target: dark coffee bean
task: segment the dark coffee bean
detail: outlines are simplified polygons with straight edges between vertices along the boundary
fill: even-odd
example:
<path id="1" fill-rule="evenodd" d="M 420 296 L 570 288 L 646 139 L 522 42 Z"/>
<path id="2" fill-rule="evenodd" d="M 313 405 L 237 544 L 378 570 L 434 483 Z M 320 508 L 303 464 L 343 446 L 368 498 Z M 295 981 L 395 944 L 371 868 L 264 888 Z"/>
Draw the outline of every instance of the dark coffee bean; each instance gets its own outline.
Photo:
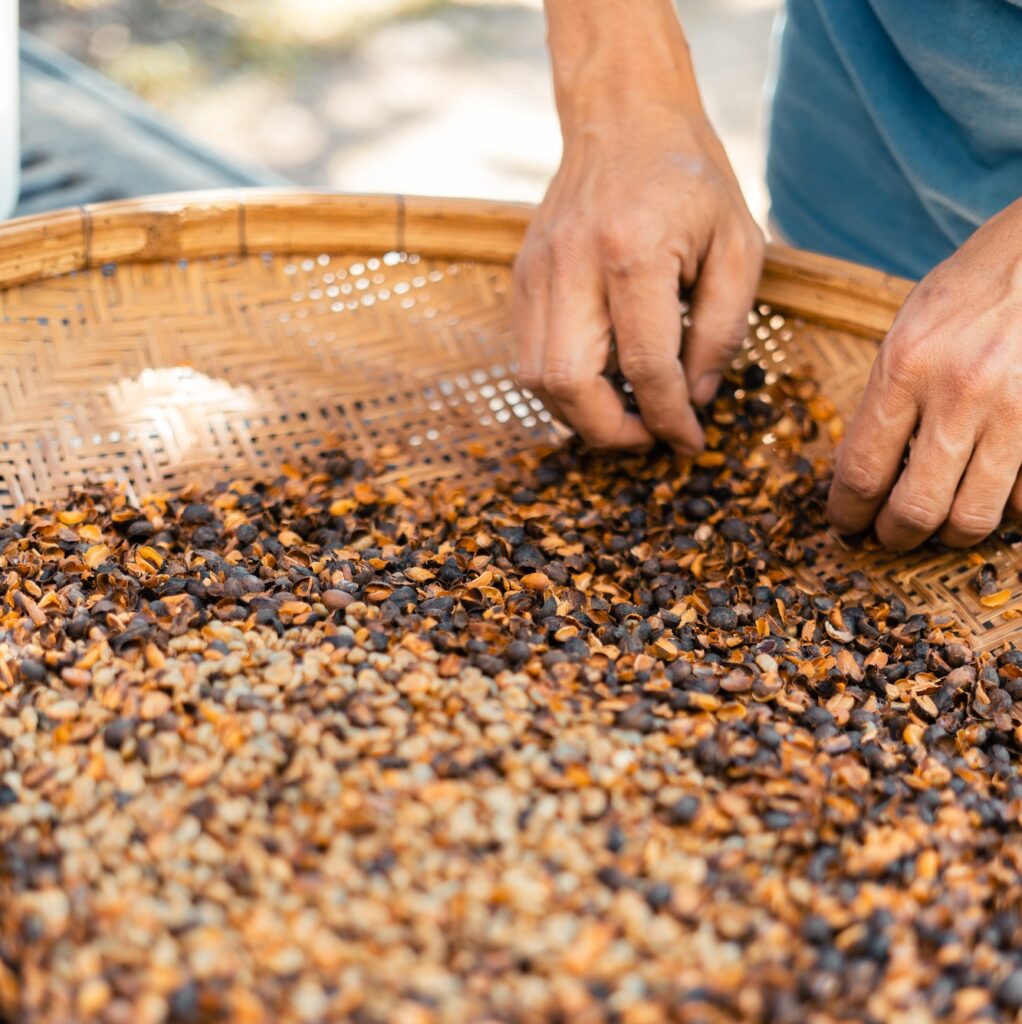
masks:
<path id="1" fill-rule="evenodd" d="M 418 600 L 418 593 L 415 587 L 406 586 L 396 588 L 387 599 L 399 606 L 403 606 Z"/>
<path id="2" fill-rule="evenodd" d="M 762 367 L 756 363 L 750 363 L 742 372 L 742 385 L 746 390 L 754 391 L 760 388 L 765 384 L 766 378 L 766 373 Z"/>
<path id="3" fill-rule="evenodd" d="M 784 812 L 773 810 L 768 810 L 762 816 L 762 820 L 765 826 L 773 830 L 781 830 L 789 827 L 792 822 L 791 816 Z"/>
<path id="4" fill-rule="evenodd" d="M 26 682 L 37 683 L 45 681 L 48 674 L 46 666 L 43 662 L 35 659 L 23 659 L 18 665 L 19 677 Z"/>
<path id="5" fill-rule="evenodd" d="M 235 535 L 239 543 L 245 547 L 253 543 L 259 535 L 257 527 L 250 523 L 244 523 L 237 528 Z"/>
<path id="6" fill-rule="evenodd" d="M 136 722 L 134 718 L 118 717 L 104 727 L 103 734 L 104 743 L 109 749 L 119 750 L 126 740 L 133 736 L 136 726 Z"/>
<path id="7" fill-rule="evenodd" d="M 685 501 L 683 508 L 684 513 L 687 518 L 693 521 L 700 522 L 708 518 L 713 513 L 714 509 L 712 504 L 704 498 L 698 497 L 694 497 Z"/>
<path id="8" fill-rule="evenodd" d="M 214 518 L 214 512 L 208 505 L 202 504 L 189 504 L 183 509 L 180 517 L 183 522 L 190 524 L 201 524 L 211 522 Z"/>
<path id="9" fill-rule="evenodd" d="M 570 577 L 568 571 L 561 562 L 551 561 L 545 566 L 543 571 L 554 584 L 560 585 L 564 585 L 568 583 Z"/>
<path id="10" fill-rule="evenodd" d="M 1022 1009 L 1022 969 L 1015 969 L 1004 978 L 997 987 L 995 997 L 998 1004 L 1005 1009 L 1016 1010 Z"/>
<path id="11" fill-rule="evenodd" d="M 171 1021 L 177 1024 L 194 1020 L 199 1008 L 199 1000 L 200 996 L 198 984 L 195 980 L 191 979 L 171 993 L 167 1006 Z"/>
<path id="12" fill-rule="evenodd" d="M 421 614 L 435 617 L 442 618 L 450 613 L 454 607 L 455 603 L 455 599 L 448 596 L 441 596 L 427 599 L 423 601 L 418 605 L 418 609 Z"/>
<path id="13" fill-rule="evenodd" d="M 804 714 L 804 718 L 809 727 L 816 728 L 825 725 L 834 725 L 834 720 L 833 715 L 825 708 L 818 705 L 811 705 Z"/>
<path id="14" fill-rule="evenodd" d="M 518 667 L 525 663 L 531 657 L 532 651 L 531 647 L 523 641 L 519 640 L 515 640 L 510 643 L 505 650 L 505 655 L 512 666 Z"/>
<path id="15" fill-rule="evenodd" d="M 626 847 L 627 843 L 627 839 L 622 829 L 616 824 L 612 824 L 609 830 L 606 844 L 606 848 L 613 853 L 618 853 Z"/>
<path id="16" fill-rule="evenodd" d="M 561 650 L 550 650 L 541 655 L 540 660 L 544 668 L 551 668 L 557 665 L 569 663 L 571 660 L 570 656 Z"/>
<path id="17" fill-rule="evenodd" d="M 743 520 L 733 518 L 729 518 L 722 521 L 719 526 L 720 535 L 730 541 L 735 541 L 750 545 L 754 540 L 754 536 L 748 524 Z"/>
<path id="18" fill-rule="evenodd" d="M 130 523 L 125 532 L 126 537 L 133 542 L 141 542 L 151 537 L 155 532 L 151 523 L 146 518 L 139 518 Z"/>
<path id="19" fill-rule="evenodd" d="M 674 803 L 667 812 L 667 822 L 672 825 L 682 825 L 689 824 L 698 813 L 700 805 L 698 798 L 692 795 L 686 795 Z"/>
<path id="20" fill-rule="evenodd" d="M 628 887 L 631 883 L 631 879 L 616 866 L 604 866 L 597 870 L 596 877 L 600 882 L 608 888 L 614 891 Z"/>
<path id="21" fill-rule="evenodd" d="M 817 914 L 808 914 L 804 919 L 801 926 L 801 936 L 814 945 L 819 946 L 829 944 L 832 940 L 833 932 L 826 919 Z"/>
<path id="22" fill-rule="evenodd" d="M 641 732 L 647 732 L 653 730 L 656 725 L 655 717 L 651 714 L 652 702 L 647 700 L 641 700 L 617 715 L 617 724 L 620 728 L 630 730 L 637 730 Z"/>
<path id="23" fill-rule="evenodd" d="M 495 676 L 499 673 L 505 670 L 506 666 L 499 658 L 486 654 L 476 654 L 472 660 L 473 664 L 486 674 L 491 676 Z"/>
<path id="24" fill-rule="evenodd" d="M 734 630 L 738 624 L 738 615 L 732 608 L 726 607 L 711 607 L 706 616 L 707 623 L 714 628 L 724 630 Z"/>
<path id="25" fill-rule="evenodd" d="M 646 893 L 646 900 L 651 909 L 655 911 L 661 910 L 670 904 L 673 898 L 673 891 L 671 886 L 666 883 L 659 883 L 652 886 Z"/>
<path id="26" fill-rule="evenodd" d="M 65 628 L 69 636 L 75 639 L 84 639 L 88 634 L 93 624 L 92 618 L 86 614 L 76 614 Z"/>
<path id="27" fill-rule="evenodd" d="M 351 649 L 354 645 L 354 638 L 345 634 L 336 634 L 325 637 L 325 642 L 336 648 L 347 649 Z"/>
<path id="28" fill-rule="evenodd" d="M 530 544 L 521 544 L 513 550 L 511 558 L 512 563 L 517 569 L 539 570 L 545 568 L 547 560 L 539 548 Z"/>

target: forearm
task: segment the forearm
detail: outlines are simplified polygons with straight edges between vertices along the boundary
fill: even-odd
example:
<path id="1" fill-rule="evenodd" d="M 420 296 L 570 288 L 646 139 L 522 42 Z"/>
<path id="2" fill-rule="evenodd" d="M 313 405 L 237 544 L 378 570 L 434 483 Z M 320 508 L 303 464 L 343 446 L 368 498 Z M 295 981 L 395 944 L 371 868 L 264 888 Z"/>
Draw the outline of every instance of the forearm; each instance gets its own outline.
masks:
<path id="1" fill-rule="evenodd" d="M 603 118 L 638 101 L 698 111 L 701 106 L 686 39 L 672 3 L 668 0 L 545 0 L 550 48 L 558 110 L 565 130 L 577 122 Z"/>

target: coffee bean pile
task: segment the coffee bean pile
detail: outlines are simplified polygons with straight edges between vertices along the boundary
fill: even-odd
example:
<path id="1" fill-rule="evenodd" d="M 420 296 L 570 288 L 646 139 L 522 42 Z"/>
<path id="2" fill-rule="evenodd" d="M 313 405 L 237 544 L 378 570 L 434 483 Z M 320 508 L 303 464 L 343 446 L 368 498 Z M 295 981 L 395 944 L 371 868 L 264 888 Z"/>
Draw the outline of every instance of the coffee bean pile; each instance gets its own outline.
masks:
<path id="1" fill-rule="evenodd" d="M 66 505 L 33 505 L 0 530 L 0 1016 L 9 1021 L 240 1022 L 671 1021 L 996 1021 L 1022 1008 L 1022 789 L 1017 764 L 1022 731 L 1022 656 L 975 654 L 950 622 L 913 613 L 858 574 L 810 587 L 829 472 L 815 445 L 837 429 L 832 407 L 803 379 L 767 383 L 755 367 L 726 385 L 707 418 L 708 451 L 680 467 L 664 452 L 613 459 L 570 445 L 498 465 L 479 449 L 474 479 L 415 491 L 393 481 L 388 448 L 372 464 L 336 453 L 321 466 L 289 469 L 276 479 L 132 500 L 113 488 L 86 489 Z"/>

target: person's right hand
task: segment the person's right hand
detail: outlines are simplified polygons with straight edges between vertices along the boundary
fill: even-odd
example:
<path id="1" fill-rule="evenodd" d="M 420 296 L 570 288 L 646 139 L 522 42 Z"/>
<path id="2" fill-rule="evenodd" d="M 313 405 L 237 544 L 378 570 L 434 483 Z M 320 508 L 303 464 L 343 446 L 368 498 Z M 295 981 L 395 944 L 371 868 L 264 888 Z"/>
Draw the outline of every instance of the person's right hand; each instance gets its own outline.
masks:
<path id="1" fill-rule="evenodd" d="M 724 150 L 702 112 L 687 98 L 660 95 L 655 100 L 611 102 L 598 116 L 564 126 L 564 153 L 559 169 L 529 229 L 515 267 L 514 318 L 521 384 L 538 395 L 555 416 L 574 427 L 586 443 L 599 448 L 642 448 L 662 439 L 684 456 L 701 450 L 704 438 L 692 405 L 710 402 L 729 363 L 745 336 L 763 259 L 763 237 L 747 208 Z M 605 375 L 614 337 L 617 367 L 633 388 L 641 416 L 628 411 L 622 396 Z M 682 333 L 679 291 L 684 288 L 691 302 L 691 326 Z"/>

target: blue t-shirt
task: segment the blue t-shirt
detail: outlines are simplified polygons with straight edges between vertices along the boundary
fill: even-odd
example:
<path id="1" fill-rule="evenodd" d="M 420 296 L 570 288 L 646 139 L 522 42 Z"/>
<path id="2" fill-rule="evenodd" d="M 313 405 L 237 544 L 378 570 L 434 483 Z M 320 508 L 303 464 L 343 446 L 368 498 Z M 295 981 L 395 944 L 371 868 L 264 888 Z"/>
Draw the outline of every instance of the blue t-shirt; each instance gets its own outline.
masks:
<path id="1" fill-rule="evenodd" d="M 1022 0 L 789 0 L 772 113 L 767 174 L 774 218 L 781 232 L 794 244 L 918 278 L 953 251 L 985 220 L 1022 196 Z"/>

